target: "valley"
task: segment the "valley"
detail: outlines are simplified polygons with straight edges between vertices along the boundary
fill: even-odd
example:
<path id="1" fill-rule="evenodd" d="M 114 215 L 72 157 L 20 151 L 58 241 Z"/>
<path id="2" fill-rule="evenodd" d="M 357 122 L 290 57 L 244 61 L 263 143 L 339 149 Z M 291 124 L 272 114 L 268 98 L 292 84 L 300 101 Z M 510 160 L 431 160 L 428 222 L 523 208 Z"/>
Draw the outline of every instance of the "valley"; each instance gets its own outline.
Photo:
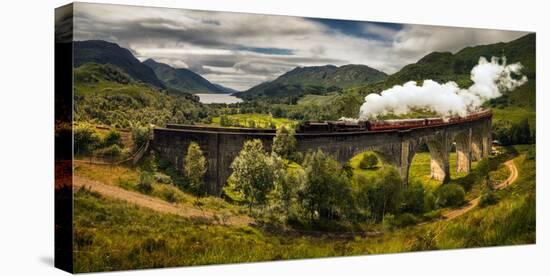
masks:
<path id="1" fill-rule="evenodd" d="M 536 112 L 535 35 L 528 34 L 513 41 L 465 48 L 456 52 L 433 52 L 391 74 L 360 64 L 309 66 L 299 66 L 240 92 L 211 81 L 188 68 L 168 64 L 152 58 L 136 57 L 131 51 L 111 42 L 95 40 L 77 42 L 74 69 L 74 151 L 76 160 L 74 182 L 74 228 L 75 270 L 81 272 L 312 258 L 495 246 L 535 243 Z M 413 118 L 425 122 L 441 115 L 428 108 L 411 108 L 406 114 L 384 113 L 378 117 L 359 118 L 365 97 L 411 81 L 454 82 L 461 90 L 472 86 L 470 70 L 483 58 L 506 56 L 508 63 L 521 62 L 527 83 L 482 103 L 478 110 L 490 110 L 491 118 L 478 122 L 462 122 L 457 127 L 449 122 L 457 116 L 441 119 L 441 126 L 383 131 L 326 131 L 303 132 L 304 123 L 348 122 L 347 127 L 386 121 L 399 124 Z M 174 133 L 170 138 L 158 137 L 158 129 Z M 177 129 L 178 124 L 197 129 Z M 144 147 L 146 153 L 136 158 Z"/>

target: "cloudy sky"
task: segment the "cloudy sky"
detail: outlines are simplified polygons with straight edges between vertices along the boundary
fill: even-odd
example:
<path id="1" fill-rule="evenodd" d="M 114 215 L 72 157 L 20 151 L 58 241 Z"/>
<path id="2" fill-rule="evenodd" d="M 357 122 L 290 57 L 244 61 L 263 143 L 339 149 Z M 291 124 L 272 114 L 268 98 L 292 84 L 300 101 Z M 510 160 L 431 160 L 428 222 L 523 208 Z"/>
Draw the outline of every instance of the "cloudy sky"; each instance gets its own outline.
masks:
<path id="1" fill-rule="evenodd" d="M 268 81 L 298 66 L 364 64 L 387 73 L 393 73 L 433 51 L 448 51 L 455 52 L 467 46 L 509 41 L 526 34 L 522 32 L 442 27 L 418 25 L 336 20 L 221 12 L 210 12 L 178 9 L 75 3 L 74 16 L 74 40 L 100 39 L 116 43 L 132 51 L 139 60 L 151 58 L 178 68 L 188 68 L 213 82 L 238 90 L 245 90 L 264 81 Z"/>

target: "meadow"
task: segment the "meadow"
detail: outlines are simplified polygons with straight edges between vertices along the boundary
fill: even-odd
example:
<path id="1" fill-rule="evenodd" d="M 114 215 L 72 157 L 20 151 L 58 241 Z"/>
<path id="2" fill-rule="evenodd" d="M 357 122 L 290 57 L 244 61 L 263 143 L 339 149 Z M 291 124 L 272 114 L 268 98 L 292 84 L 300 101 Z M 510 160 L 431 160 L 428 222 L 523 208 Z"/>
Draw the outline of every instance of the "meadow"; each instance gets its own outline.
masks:
<path id="1" fill-rule="evenodd" d="M 273 227 L 259 223 L 243 226 L 225 225 L 199 219 L 160 213 L 121 201 L 108 198 L 87 189 L 80 189 L 75 192 L 75 269 L 79 272 L 212 264 L 223 263 L 252 262 L 289 259 L 391 253 L 414 251 L 535 243 L 535 159 L 528 154 L 530 146 L 517 146 L 518 156 L 514 159 L 519 171 L 519 178 L 512 186 L 497 192 L 498 202 L 484 207 L 479 207 L 451 221 L 435 221 L 425 224 L 396 228 L 384 224 L 363 226 L 367 231 L 352 236 L 329 233 L 306 233 L 286 227 Z M 76 171 L 77 175 L 102 181 L 108 184 L 133 189 L 125 183 L 136 183 L 137 172 L 133 168 L 86 165 L 79 165 Z M 206 204 L 205 209 L 232 209 L 238 213 L 239 206 L 222 202 Z M 155 182 L 151 196 L 162 198 L 162 190 L 171 186 Z M 195 196 L 175 189 L 182 205 L 193 201 Z M 506 174 L 498 165 L 492 173 L 495 177 Z M 419 163 L 419 167 L 424 168 L 426 164 Z M 421 175 L 422 169 L 415 173 Z"/>
<path id="2" fill-rule="evenodd" d="M 411 183 L 415 182 L 424 184 L 424 188 L 430 190 L 434 190 L 442 184 L 438 181 L 430 178 L 430 152 L 417 152 L 415 155 L 411 164 L 409 172 L 409 180 Z M 372 169 L 360 169 L 359 164 L 364 154 L 372 153 L 374 152 L 365 152 L 355 156 L 349 161 L 354 170 L 354 176 L 357 177 L 360 175 L 367 177 L 376 177 L 379 169 L 385 164 L 379 163 L 377 167 Z M 465 177 L 467 173 L 456 171 L 456 163 L 457 161 L 456 152 L 451 152 L 449 155 L 450 173 L 451 183 L 456 182 L 456 180 Z M 478 162 L 472 162 L 472 169 L 475 170 Z"/>

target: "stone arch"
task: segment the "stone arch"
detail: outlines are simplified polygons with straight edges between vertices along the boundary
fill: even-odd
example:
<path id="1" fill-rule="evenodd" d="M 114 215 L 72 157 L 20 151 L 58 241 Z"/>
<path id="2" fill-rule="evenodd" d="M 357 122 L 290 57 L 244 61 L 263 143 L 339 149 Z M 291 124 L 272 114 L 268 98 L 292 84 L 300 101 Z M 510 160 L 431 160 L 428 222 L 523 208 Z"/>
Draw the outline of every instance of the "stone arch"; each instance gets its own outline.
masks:
<path id="1" fill-rule="evenodd" d="M 376 147 L 367 147 L 363 148 L 358 148 L 353 151 L 350 158 L 346 160 L 340 160 L 341 164 L 349 161 L 358 155 L 368 152 L 373 153 L 377 158 L 379 162 L 380 163 L 384 165 L 389 165 L 398 167 L 400 165 L 396 157 L 392 155 L 392 153 L 387 151 L 387 150 L 382 148 Z"/>
<path id="2" fill-rule="evenodd" d="M 403 161 L 401 157 L 403 153 L 402 150 L 402 146 L 401 142 L 398 143 L 394 142 L 393 143 L 383 144 L 363 144 L 359 143 L 351 147 L 347 147 L 327 148 L 328 149 L 321 148 L 324 152 L 330 154 L 338 161 L 342 164 L 347 162 L 357 155 L 367 151 L 372 152 L 376 155 L 381 163 L 390 165 L 395 167 L 403 180 L 403 184 L 407 185 L 407 178 L 408 164 L 407 160 Z"/>
<path id="3" fill-rule="evenodd" d="M 430 178 L 446 183 L 450 180 L 450 174 L 449 155 L 452 144 L 452 140 L 447 131 L 442 131 L 429 135 L 420 137 L 415 140 L 414 145 L 410 153 L 409 162 L 406 174 L 408 179 L 410 165 L 413 161 L 414 157 L 422 145 L 426 144 L 430 155 Z"/>
<path id="4" fill-rule="evenodd" d="M 472 130 L 473 129 L 469 128 L 465 130 L 455 133 L 453 140 L 455 142 L 456 158 L 456 172 L 464 172 L 469 173 L 471 169 L 472 155 Z"/>

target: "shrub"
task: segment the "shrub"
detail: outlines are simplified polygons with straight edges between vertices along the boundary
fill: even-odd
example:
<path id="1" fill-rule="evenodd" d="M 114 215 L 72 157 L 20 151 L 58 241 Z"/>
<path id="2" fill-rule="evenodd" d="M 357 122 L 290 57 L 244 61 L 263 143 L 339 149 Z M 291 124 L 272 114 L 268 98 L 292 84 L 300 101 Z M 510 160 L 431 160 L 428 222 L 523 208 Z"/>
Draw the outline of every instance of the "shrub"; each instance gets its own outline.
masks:
<path id="1" fill-rule="evenodd" d="M 148 238 L 140 244 L 140 249 L 148 253 L 152 253 L 156 251 L 160 251 L 165 249 L 167 248 L 167 244 L 165 240 L 161 239 Z"/>
<path id="2" fill-rule="evenodd" d="M 370 153 L 366 153 L 368 154 L 364 154 L 359 164 L 359 167 L 362 169 L 372 169 L 376 167 L 378 163 L 378 159 L 375 154 Z"/>
<path id="3" fill-rule="evenodd" d="M 423 211 L 426 212 L 430 212 L 436 208 L 436 202 L 437 198 L 432 191 L 427 191 L 429 192 L 425 192 L 424 197 L 424 206 Z"/>
<path id="4" fill-rule="evenodd" d="M 123 151 L 123 150 L 119 145 L 115 144 L 109 146 L 95 151 L 95 154 L 99 156 L 106 157 L 118 157 L 122 155 Z"/>
<path id="5" fill-rule="evenodd" d="M 535 160 L 536 158 L 536 150 L 535 146 L 530 146 L 528 150 L 526 155 L 526 159 L 529 160 Z"/>
<path id="6" fill-rule="evenodd" d="M 436 219 L 438 219 L 442 217 L 442 210 L 440 209 L 436 210 L 432 210 L 427 212 L 423 214 L 422 215 L 422 219 L 426 221 L 430 221 Z"/>
<path id="7" fill-rule="evenodd" d="M 436 206 L 441 207 L 456 207 L 462 205 L 464 202 L 465 191 L 462 187 L 456 184 L 445 184 L 440 187 L 437 191 L 437 195 Z"/>
<path id="8" fill-rule="evenodd" d="M 404 227 L 416 224 L 418 223 L 418 218 L 412 214 L 410 213 L 404 213 L 393 217 L 389 222 L 389 224 L 393 227 L 398 227 L 396 228 Z"/>
<path id="9" fill-rule="evenodd" d="M 457 184 L 461 186 L 462 186 L 465 191 L 470 191 L 475 183 L 476 181 L 476 174 L 471 173 L 467 175 L 459 179 L 458 178 Z"/>
<path id="10" fill-rule="evenodd" d="M 90 125 L 84 124 L 86 125 L 78 125 L 74 127 L 74 150 L 76 155 L 83 154 L 87 154 L 95 150 L 100 144 L 101 138 L 97 132 Z"/>
<path id="11" fill-rule="evenodd" d="M 499 200 L 498 196 L 496 195 L 494 191 L 490 190 L 487 190 L 482 193 L 479 204 L 482 208 L 483 207 L 496 204 Z"/>
<path id="12" fill-rule="evenodd" d="M 436 241 L 437 236 L 436 232 L 432 230 L 427 231 L 419 233 L 414 240 L 414 242 L 411 246 L 411 251 L 417 251 L 434 250 L 438 249 L 437 244 L 437 239 Z"/>
<path id="13" fill-rule="evenodd" d="M 151 172 L 143 171 L 140 174 L 139 181 L 138 185 L 136 187 L 139 191 L 146 194 L 150 194 L 152 192 L 153 188 L 152 184 L 154 179 L 153 175 Z"/>
<path id="14" fill-rule="evenodd" d="M 121 147 L 123 146 L 120 132 L 117 131 L 113 129 L 111 129 L 104 137 L 102 140 L 101 145 L 102 143 L 102 147 L 109 147 L 115 145 Z"/>
<path id="15" fill-rule="evenodd" d="M 171 189 L 165 189 L 162 193 L 162 198 L 169 202 L 174 203 L 178 201 L 178 197 L 176 193 Z"/>
<path id="16" fill-rule="evenodd" d="M 94 233 L 86 228 L 75 227 L 74 234 L 74 241 L 77 248 L 81 248 L 83 247 L 92 245 L 94 241 Z"/>
<path id="17" fill-rule="evenodd" d="M 155 152 L 154 151 L 150 151 L 147 155 L 147 152 L 140 161 L 138 166 L 140 170 L 145 171 L 152 172 L 156 172 L 157 170 L 157 156 Z"/>
<path id="18" fill-rule="evenodd" d="M 134 146 L 134 150 L 136 150 L 143 145 L 150 139 L 151 135 L 151 128 L 147 127 L 135 127 L 133 128 L 132 129 L 132 139 Z"/>
<path id="19" fill-rule="evenodd" d="M 155 180 L 157 182 L 164 184 L 171 184 L 172 182 L 172 181 L 171 177 L 165 174 L 158 172 L 154 174 Z"/>
<path id="20" fill-rule="evenodd" d="M 402 211 L 415 214 L 423 213 L 425 205 L 424 203 L 425 197 L 425 193 L 423 185 L 419 183 L 411 183 L 405 190 L 403 195 L 404 200 L 402 208 Z"/>

